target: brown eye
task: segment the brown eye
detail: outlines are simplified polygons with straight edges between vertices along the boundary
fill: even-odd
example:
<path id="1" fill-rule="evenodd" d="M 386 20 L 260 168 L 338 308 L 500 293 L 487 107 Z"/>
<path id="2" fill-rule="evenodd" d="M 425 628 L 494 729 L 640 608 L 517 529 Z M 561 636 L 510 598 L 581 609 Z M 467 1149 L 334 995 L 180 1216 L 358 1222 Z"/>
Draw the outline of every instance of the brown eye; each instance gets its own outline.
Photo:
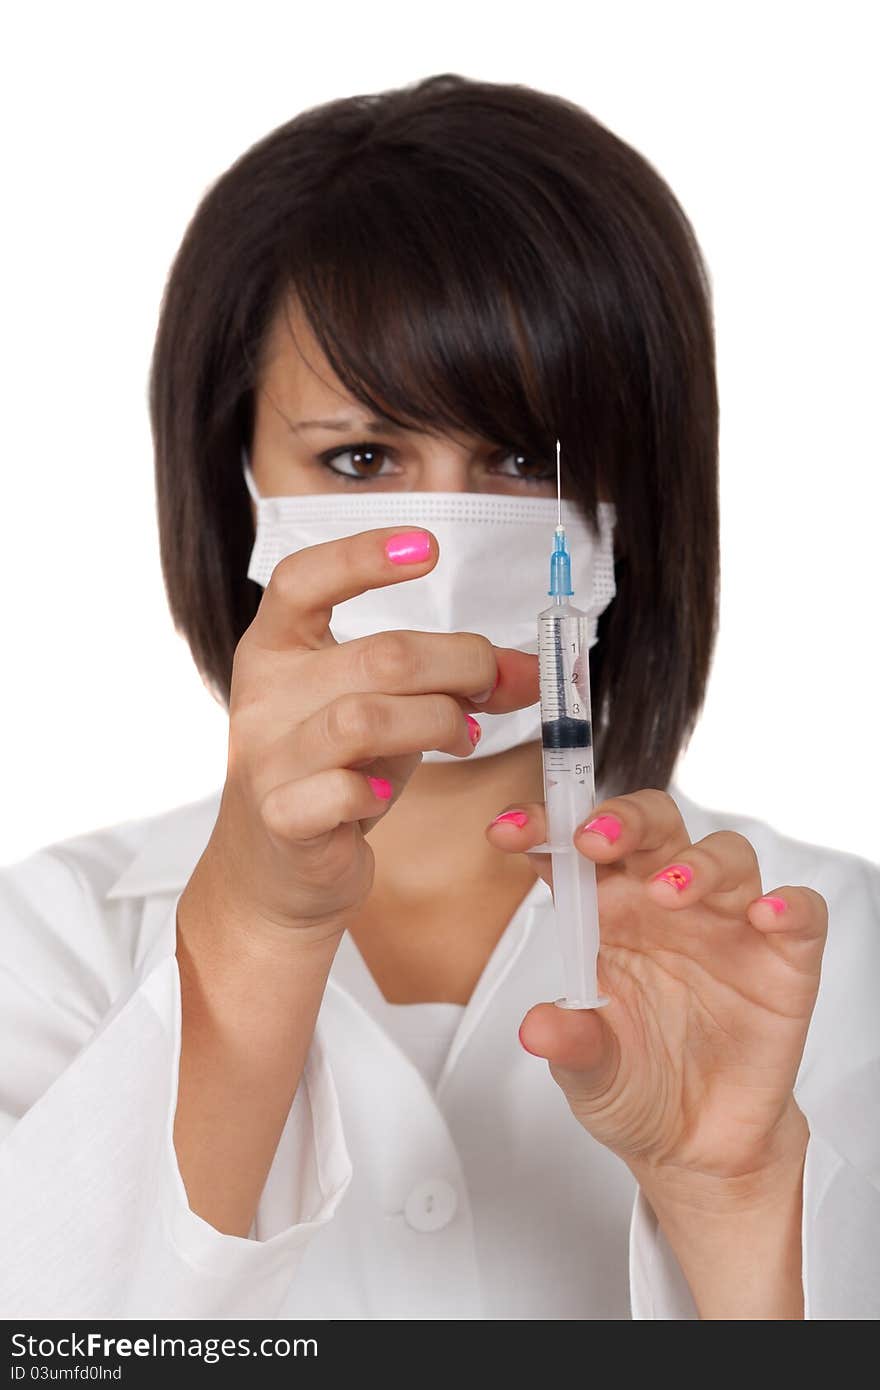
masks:
<path id="1" fill-rule="evenodd" d="M 347 450 L 354 471 L 365 476 L 372 476 L 380 470 L 383 456 L 379 452 L 368 447 Z"/>
<path id="2" fill-rule="evenodd" d="M 503 476 L 528 483 L 545 483 L 555 479 L 555 471 L 551 469 L 544 463 L 537 461 L 517 450 L 507 451 L 503 457 L 502 462 L 506 464 L 510 461 L 513 465 L 513 470 L 499 470 Z"/>
<path id="3" fill-rule="evenodd" d="M 370 481 L 375 478 L 391 476 L 380 471 L 388 456 L 386 450 L 379 446 L 366 443 L 330 451 L 320 456 L 320 461 L 328 470 L 344 480 L 354 482 Z M 336 460 L 350 461 L 350 467 L 336 467 Z"/>

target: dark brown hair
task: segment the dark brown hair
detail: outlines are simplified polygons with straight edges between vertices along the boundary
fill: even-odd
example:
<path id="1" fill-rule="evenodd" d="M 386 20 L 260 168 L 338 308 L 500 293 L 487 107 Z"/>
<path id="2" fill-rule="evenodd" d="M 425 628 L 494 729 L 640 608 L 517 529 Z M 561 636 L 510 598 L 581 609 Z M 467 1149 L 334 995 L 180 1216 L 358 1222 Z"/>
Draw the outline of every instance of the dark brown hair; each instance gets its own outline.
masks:
<path id="1" fill-rule="evenodd" d="M 517 84 L 494 84 L 443 73 L 395 90 L 335 100 L 303 112 L 250 148 L 207 190 L 187 229 L 165 287 L 149 381 L 162 567 L 172 615 L 210 691 L 228 707 L 234 649 L 256 612 L 263 590 L 245 576 L 254 535 L 239 446 L 251 443 L 256 385 L 269 328 L 293 291 L 337 377 L 361 404 L 416 428 L 460 430 L 550 461 L 561 438 L 565 490 L 594 522 L 599 491 L 616 505 L 616 597 L 601 619 L 591 669 L 598 780 L 616 792 L 667 785 L 703 702 L 716 630 L 718 588 L 717 397 L 710 283 L 692 227 L 670 189 L 646 160 L 573 102 Z"/>

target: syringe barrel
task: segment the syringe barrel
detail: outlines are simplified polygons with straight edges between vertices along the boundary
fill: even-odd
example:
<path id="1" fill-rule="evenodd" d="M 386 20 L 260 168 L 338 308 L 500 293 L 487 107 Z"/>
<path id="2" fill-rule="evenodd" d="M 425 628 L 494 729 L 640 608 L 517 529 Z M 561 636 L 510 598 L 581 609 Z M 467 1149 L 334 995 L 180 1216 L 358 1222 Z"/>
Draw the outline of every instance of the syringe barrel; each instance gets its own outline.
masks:
<path id="1" fill-rule="evenodd" d="M 579 741 L 581 734 L 572 726 L 591 721 L 589 666 L 589 620 L 587 614 L 567 603 L 557 603 L 538 614 L 538 637 L 541 711 L 545 747 L 549 737 L 553 743 L 571 736 Z"/>
<path id="2" fill-rule="evenodd" d="M 558 937 L 563 964 L 564 1006 L 571 1008 L 593 1008 L 607 1001 L 598 993 L 597 962 L 600 943 L 596 876 L 595 865 L 572 847 L 570 851 L 552 852 L 553 891 Z"/>
<path id="3" fill-rule="evenodd" d="M 595 866 L 577 851 L 573 843 L 574 831 L 589 815 L 595 804 L 595 783 L 589 674 L 589 628 L 587 615 L 567 603 L 557 603 L 539 614 L 538 623 L 543 768 L 547 827 L 546 842 L 551 848 L 554 906 L 564 973 L 565 1004 L 569 1007 L 596 1007 L 608 1001 L 598 993 L 596 966 L 599 947 L 599 928 Z"/>
<path id="4" fill-rule="evenodd" d="M 554 604 L 538 615 L 538 638 L 544 779 L 548 844 L 570 843 L 572 834 L 581 817 L 586 817 L 595 802 L 595 787 L 589 671 L 589 626 L 587 614 L 569 604 Z"/>

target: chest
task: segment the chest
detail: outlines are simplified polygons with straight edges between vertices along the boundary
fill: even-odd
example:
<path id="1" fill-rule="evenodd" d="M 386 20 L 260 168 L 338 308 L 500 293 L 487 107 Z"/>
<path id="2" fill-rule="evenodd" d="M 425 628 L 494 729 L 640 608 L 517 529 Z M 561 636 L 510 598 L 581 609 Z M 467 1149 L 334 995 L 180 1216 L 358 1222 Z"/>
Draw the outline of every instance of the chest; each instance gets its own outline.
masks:
<path id="1" fill-rule="evenodd" d="M 377 987 L 388 1003 L 405 1004 L 428 1002 L 467 1004 L 511 918 L 534 882 L 534 876 L 530 883 L 515 882 L 502 890 L 476 889 L 464 895 L 448 895 L 438 902 L 416 901 L 406 904 L 373 898 L 348 931 Z"/>

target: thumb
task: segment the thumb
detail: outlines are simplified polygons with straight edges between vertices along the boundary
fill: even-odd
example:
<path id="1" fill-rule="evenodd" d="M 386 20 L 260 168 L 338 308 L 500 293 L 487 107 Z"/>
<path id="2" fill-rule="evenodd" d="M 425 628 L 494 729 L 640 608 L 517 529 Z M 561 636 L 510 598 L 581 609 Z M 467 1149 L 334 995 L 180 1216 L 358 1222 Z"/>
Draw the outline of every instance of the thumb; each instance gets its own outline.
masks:
<path id="1" fill-rule="evenodd" d="M 527 1013 L 519 1029 L 519 1039 L 525 1050 L 548 1061 L 551 1073 L 571 1101 L 596 1099 L 606 1094 L 614 1082 L 620 1062 L 620 1051 L 616 1036 L 599 1011 L 566 1009 L 550 1003 L 539 1003 Z"/>

